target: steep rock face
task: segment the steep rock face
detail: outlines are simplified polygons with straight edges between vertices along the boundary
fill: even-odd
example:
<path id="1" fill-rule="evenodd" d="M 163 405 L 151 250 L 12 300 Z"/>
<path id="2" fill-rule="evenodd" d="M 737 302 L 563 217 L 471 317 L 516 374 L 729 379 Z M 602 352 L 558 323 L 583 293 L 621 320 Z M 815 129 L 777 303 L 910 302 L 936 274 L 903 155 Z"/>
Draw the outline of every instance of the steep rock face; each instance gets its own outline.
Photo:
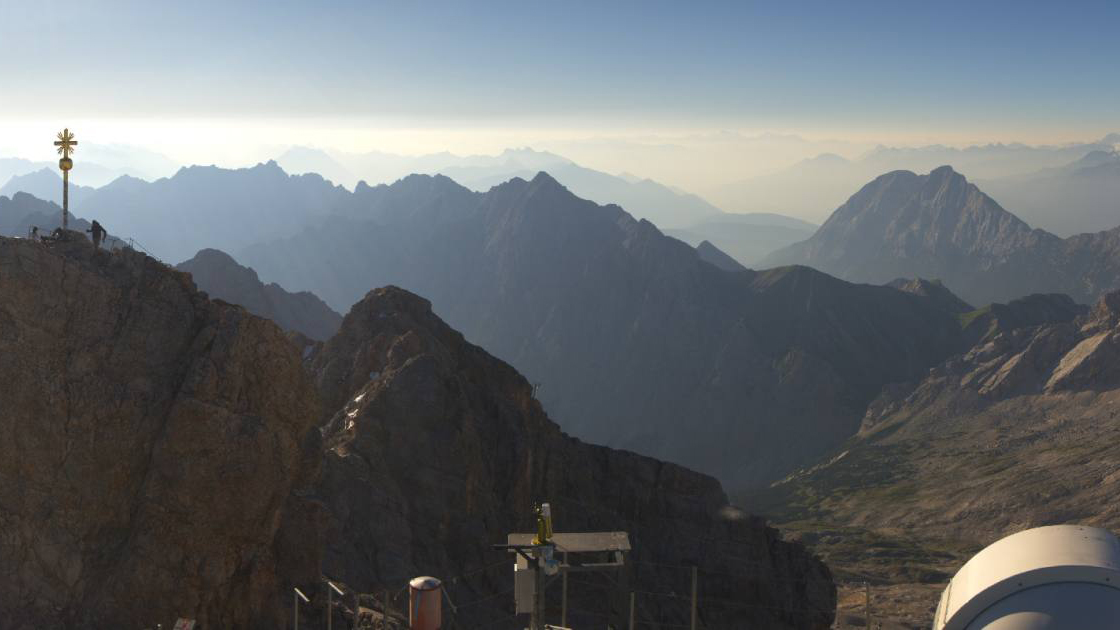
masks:
<path id="1" fill-rule="evenodd" d="M 314 340 L 324 340 L 336 333 L 343 317 L 331 309 L 315 295 L 309 292 L 290 293 L 275 283 L 263 284 L 253 269 L 239 265 L 232 257 L 218 250 L 205 249 L 200 251 L 191 259 L 176 266 L 178 270 L 190 273 L 195 283 L 213 297 L 243 306 L 253 314 L 273 320 L 284 329 L 301 333 Z"/>
<path id="2" fill-rule="evenodd" d="M 586 444 L 565 435 L 544 413 L 529 383 L 506 364 L 470 344 L 433 314 L 429 302 L 393 287 L 373 291 L 350 311 L 336 337 L 313 347 L 308 363 L 322 393 L 328 451 L 320 490 L 329 511 L 324 572 L 366 593 L 378 588 L 396 589 L 405 577 L 420 574 L 467 577 L 447 584 L 457 604 L 486 600 L 487 606 L 464 609 L 457 622 L 467 627 L 515 627 L 509 616 L 512 559 L 489 545 L 504 542 L 506 532 L 533 531 L 532 503 L 552 501 L 558 531 L 627 530 L 631 535 L 636 563 L 627 578 L 633 587 L 653 595 L 639 599 L 639 617 L 675 623 L 687 622 L 687 607 L 663 594 L 687 592 L 688 565 L 700 566 L 701 617 L 704 627 L 828 628 L 836 597 L 827 569 L 797 545 L 784 542 L 762 520 L 729 507 L 719 484 L 712 478 L 642 456 Z M 621 602 L 609 599 L 595 583 L 572 586 L 573 619 L 588 624 L 622 611 Z"/>
<path id="3" fill-rule="evenodd" d="M 540 388 L 541 400 L 565 430 L 581 438 L 687 465 L 737 486 L 766 483 L 815 458 L 854 433 L 866 406 L 885 383 L 915 379 L 950 353 L 960 329 L 955 316 L 932 307 L 929 298 L 888 288 L 848 284 L 806 267 L 728 273 L 704 261 L 695 249 L 662 234 L 652 223 L 634 220 L 618 206 L 602 206 L 577 198 L 543 172 L 531 181 L 513 180 L 482 194 L 472 193 L 446 178 L 413 176 L 389 186 L 357 187 L 354 203 L 332 221 L 295 238 L 249 249 L 243 255 L 262 275 L 294 288 L 311 288 L 331 303 L 350 305 L 373 286 L 398 285 L 432 299 L 436 312 L 469 338 L 515 366 Z"/>
<path id="4" fill-rule="evenodd" d="M 134 252 L 98 252 L 78 233 L 68 242 L 48 245 L 0 238 L 0 433 L 0 591 L 0 628 L 138 628 L 172 624 L 177 617 L 195 618 L 205 627 L 275 627 L 284 577 L 278 569 L 290 554 L 278 544 L 277 533 L 292 486 L 315 469 L 317 396 L 302 371 L 297 353 L 274 325 L 235 308 L 207 301 L 186 277 Z M 290 579 L 306 579 L 313 567 Z"/>
<path id="5" fill-rule="evenodd" d="M 887 173 L 870 182 L 837 209 L 811 238 L 771 254 L 763 264 L 805 264 L 848 280 L 881 283 L 897 277 L 940 277 L 952 291 L 973 304 L 1004 302 L 1034 293 L 1067 293 L 1080 302 L 1092 302 L 1103 293 L 1116 288 L 1120 259 L 1120 229 L 1064 239 L 1028 226 L 946 165 L 921 176 L 904 170 Z"/>

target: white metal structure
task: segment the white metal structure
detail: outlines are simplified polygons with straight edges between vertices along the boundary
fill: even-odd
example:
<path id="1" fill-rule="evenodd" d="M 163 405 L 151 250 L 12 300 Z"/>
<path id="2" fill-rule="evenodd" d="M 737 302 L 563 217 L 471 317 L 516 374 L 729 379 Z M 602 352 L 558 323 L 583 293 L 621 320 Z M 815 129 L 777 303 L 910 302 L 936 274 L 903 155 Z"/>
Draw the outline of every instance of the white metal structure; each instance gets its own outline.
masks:
<path id="1" fill-rule="evenodd" d="M 933 630 L 1038 630 L 1120 628 L 1120 540 L 1108 530 L 1091 527 L 1062 525 L 1036 528 L 1011 535 L 994 543 L 977 554 L 960 569 L 943 592 L 933 623 Z"/>

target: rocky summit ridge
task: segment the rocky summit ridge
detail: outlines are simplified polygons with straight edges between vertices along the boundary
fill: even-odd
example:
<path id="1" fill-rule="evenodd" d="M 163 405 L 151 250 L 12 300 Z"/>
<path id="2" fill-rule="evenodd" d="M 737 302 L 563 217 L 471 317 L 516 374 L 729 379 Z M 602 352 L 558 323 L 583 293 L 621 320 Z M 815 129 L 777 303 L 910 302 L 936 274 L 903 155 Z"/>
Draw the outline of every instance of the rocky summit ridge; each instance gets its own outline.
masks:
<path id="1" fill-rule="evenodd" d="M 291 490 L 306 470 L 308 440 L 315 432 L 316 393 L 303 374 L 297 352 L 275 326 L 238 308 L 206 300 L 187 278 L 136 252 L 96 252 L 82 233 L 70 232 L 70 241 L 50 245 L 0 237 L 0 432 L 0 529 L 0 626 L 7 628 L 56 627 L 95 628 L 148 627 L 189 615 L 207 627 L 274 627 L 279 621 L 279 593 L 285 582 L 279 570 L 287 554 L 277 536 Z"/>

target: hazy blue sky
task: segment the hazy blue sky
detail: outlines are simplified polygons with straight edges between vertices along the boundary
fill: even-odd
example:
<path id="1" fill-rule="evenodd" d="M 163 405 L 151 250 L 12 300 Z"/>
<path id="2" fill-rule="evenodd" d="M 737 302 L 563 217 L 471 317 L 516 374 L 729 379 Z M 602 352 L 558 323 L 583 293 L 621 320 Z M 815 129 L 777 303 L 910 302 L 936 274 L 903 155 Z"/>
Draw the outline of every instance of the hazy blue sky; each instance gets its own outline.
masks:
<path id="1" fill-rule="evenodd" d="M 480 130 L 478 137 L 570 131 L 586 135 L 629 129 L 650 132 L 734 130 L 795 132 L 835 138 L 1006 141 L 1051 142 L 1092 139 L 1120 127 L 1120 3 L 1026 2 L 555 2 L 396 2 L 146 2 L 0 0 L 0 132 L 13 137 L 33 123 L 54 127 L 59 120 L 116 119 L 124 125 L 143 118 L 150 133 L 173 135 L 160 121 L 270 119 L 270 138 L 286 125 L 334 129 L 339 138 L 347 126 Z"/>

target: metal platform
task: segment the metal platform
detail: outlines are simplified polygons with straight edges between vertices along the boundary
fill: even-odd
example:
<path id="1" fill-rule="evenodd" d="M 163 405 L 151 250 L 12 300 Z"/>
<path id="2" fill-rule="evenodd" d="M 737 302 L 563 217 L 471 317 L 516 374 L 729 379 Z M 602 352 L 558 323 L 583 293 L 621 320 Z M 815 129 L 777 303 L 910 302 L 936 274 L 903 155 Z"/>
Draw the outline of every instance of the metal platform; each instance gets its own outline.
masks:
<path id="1" fill-rule="evenodd" d="M 631 548 L 628 532 L 555 533 L 550 541 L 555 547 L 557 552 L 576 553 L 611 552 L 629 552 Z M 529 533 L 515 533 L 507 535 L 507 545 L 527 546 L 532 545 L 535 534 Z"/>

